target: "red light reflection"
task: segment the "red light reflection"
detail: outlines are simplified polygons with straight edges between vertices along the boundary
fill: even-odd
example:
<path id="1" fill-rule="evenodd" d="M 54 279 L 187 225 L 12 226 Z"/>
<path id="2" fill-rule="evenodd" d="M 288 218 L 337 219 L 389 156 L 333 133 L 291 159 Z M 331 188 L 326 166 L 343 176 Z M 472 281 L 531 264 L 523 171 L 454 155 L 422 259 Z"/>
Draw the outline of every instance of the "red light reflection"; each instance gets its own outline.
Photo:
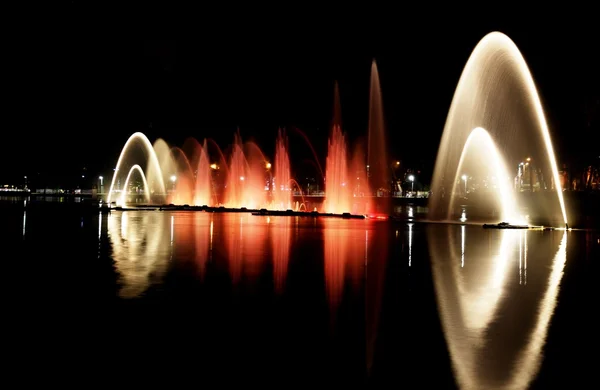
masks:
<path id="1" fill-rule="evenodd" d="M 264 270 L 264 261 L 266 250 L 268 226 L 268 219 L 249 215 L 250 214 L 222 214 L 224 234 L 229 262 L 229 269 L 233 284 L 238 284 L 241 280 L 243 275 L 247 276 L 251 279 L 255 279 Z"/>
<path id="2" fill-rule="evenodd" d="M 347 269 L 355 282 L 359 282 L 365 260 L 366 248 L 367 241 L 365 239 L 365 221 L 354 221 L 324 218 L 322 221 L 323 225 L 324 245 L 324 262 L 325 282 L 329 305 L 331 310 L 334 311 L 340 303 L 344 289 L 344 285 Z"/>
<path id="3" fill-rule="evenodd" d="M 285 287 L 285 283 L 287 275 L 291 242 L 291 218 L 287 217 L 275 217 L 270 219 L 271 231 L 271 241 L 273 256 L 273 275 L 275 290 L 278 294 L 282 293 Z"/>

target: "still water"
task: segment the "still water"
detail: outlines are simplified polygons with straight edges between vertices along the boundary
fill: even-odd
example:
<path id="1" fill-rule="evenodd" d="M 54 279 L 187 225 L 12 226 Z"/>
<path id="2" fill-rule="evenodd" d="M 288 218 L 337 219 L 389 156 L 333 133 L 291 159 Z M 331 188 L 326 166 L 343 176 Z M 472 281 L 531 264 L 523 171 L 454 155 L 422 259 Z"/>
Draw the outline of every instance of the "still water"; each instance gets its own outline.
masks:
<path id="1" fill-rule="evenodd" d="M 321 384 L 480 389 L 546 388 L 559 385 L 578 386 L 596 379 L 590 368 L 598 347 L 593 319 L 598 297 L 594 285 L 600 250 L 599 231 L 551 231 L 482 229 L 480 225 L 455 225 L 340 219 L 262 216 L 194 212 L 129 211 L 101 214 L 91 208 L 45 203 L 34 205 L 14 203 L 1 206 L 0 238 L 5 268 L 5 320 L 10 372 L 18 373 L 24 383 L 34 382 L 89 385 L 99 383 L 168 384 L 256 384 L 287 387 L 302 384 L 316 386 Z"/>

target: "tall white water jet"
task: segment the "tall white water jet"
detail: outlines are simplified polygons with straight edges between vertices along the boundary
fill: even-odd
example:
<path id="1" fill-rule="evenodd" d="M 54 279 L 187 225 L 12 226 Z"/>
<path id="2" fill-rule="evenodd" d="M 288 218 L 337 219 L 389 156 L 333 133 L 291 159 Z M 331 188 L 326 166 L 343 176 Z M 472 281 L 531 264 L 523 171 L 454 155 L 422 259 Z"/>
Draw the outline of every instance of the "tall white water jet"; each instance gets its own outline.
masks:
<path id="1" fill-rule="evenodd" d="M 378 70 L 376 62 L 373 59 L 371 70 L 370 100 L 369 105 L 368 151 L 367 152 L 368 177 L 371 189 L 376 197 L 379 192 L 385 193 L 389 191 L 390 187 L 390 163 L 387 156 L 387 146 L 385 134 L 385 129 L 383 107 L 380 83 Z M 381 204 L 381 211 L 385 212 L 389 212 L 390 204 L 390 197 L 385 197 L 378 202 Z"/>
<path id="2" fill-rule="evenodd" d="M 499 32 L 492 32 L 484 37 L 474 49 L 463 71 L 455 92 L 444 129 L 437 156 L 432 183 L 432 194 L 429 205 L 431 218 L 444 219 L 449 218 L 453 210 L 452 197 L 450 193 L 454 187 L 460 157 L 468 137 L 474 128 L 481 127 L 487 130 L 505 161 L 516 169 L 519 163 L 529 157 L 540 170 L 549 169 L 556 190 L 562 218 L 566 224 L 567 218 L 554 151 L 544 113 L 533 79 L 525 61 L 518 49 L 511 39 Z"/>
<path id="3" fill-rule="evenodd" d="M 126 203 L 128 193 L 128 189 L 129 183 L 132 175 L 136 170 L 140 174 L 144 187 L 144 194 L 148 203 L 151 201 L 149 187 L 146 177 L 142 169 L 138 164 L 134 164 L 129 171 L 124 184 L 121 194 L 120 205 L 125 205 Z"/>
<path id="4" fill-rule="evenodd" d="M 133 133 L 126 142 L 122 150 L 116 165 L 110 187 L 107 200 L 110 204 L 115 184 L 119 175 L 123 174 L 124 169 L 127 166 L 122 166 L 129 163 L 126 158 L 134 144 L 140 144 L 147 156 L 147 160 L 148 166 L 152 168 L 155 171 L 159 173 L 156 177 L 156 186 L 158 187 L 157 192 L 161 194 L 165 194 L 165 186 L 160 165 L 157 157 L 152 145 L 146 136 L 140 132 Z"/>

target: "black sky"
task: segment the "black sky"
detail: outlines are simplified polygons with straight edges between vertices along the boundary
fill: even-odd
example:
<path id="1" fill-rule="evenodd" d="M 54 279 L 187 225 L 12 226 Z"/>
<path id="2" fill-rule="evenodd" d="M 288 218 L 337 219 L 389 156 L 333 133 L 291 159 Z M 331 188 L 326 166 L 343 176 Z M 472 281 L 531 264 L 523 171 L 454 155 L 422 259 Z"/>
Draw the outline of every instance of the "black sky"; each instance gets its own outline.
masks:
<path id="1" fill-rule="evenodd" d="M 4 75 L 6 116 L 0 170 L 0 181 L 28 175 L 61 171 L 68 175 L 78 175 L 84 166 L 91 175 L 106 174 L 112 170 L 122 146 L 131 133 L 142 130 L 152 141 L 161 136 L 170 144 L 181 145 L 188 135 L 196 138 L 213 137 L 224 149 L 231 141 L 238 126 L 244 139 L 254 138 L 268 155 L 272 152 L 278 127 L 287 127 L 290 139 L 292 159 L 308 157 L 307 149 L 291 129 L 297 127 L 306 132 L 323 159 L 332 111 L 334 80 L 340 83 L 343 127 L 352 139 L 366 136 L 370 63 L 375 58 L 379 66 L 391 156 L 414 165 L 432 166 L 447 113 L 457 81 L 472 49 L 485 34 L 495 30 L 504 32 L 517 44 L 529 65 L 543 100 L 560 161 L 582 160 L 600 152 L 598 122 L 600 102 L 600 36 L 591 28 L 566 29 L 557 25 L 525 27 L 508 23 L 413 28 L 391 24 L 366 32 L 345 24 L 325 31 L 311 29 L 310 22 L 292 27 L 281 24 L 265 30 L 248 23 L 237 27 L 229 25 L 226 32 L 203 32 L 184 40 L 158 40 L 92 39 L 76 34 L 58 39 L 44 36 L 10 43 L 5 50 L 8 68 Z"/>

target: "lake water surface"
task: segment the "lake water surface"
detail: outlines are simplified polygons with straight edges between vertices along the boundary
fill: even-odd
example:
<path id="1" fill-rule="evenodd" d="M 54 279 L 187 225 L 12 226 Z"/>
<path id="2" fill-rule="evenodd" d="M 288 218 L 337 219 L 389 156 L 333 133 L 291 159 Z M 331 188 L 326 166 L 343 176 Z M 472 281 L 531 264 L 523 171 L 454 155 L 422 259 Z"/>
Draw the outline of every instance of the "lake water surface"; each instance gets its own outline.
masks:
<path id="1" fill-rule="evenodd" d="M 592 230 L 554 231 L 482 229 L 481 225 L 291 217 L 253 216 L 249 214 L 151 211 L 117 211 L 107 214 L 71 204 L 20 202 L 1 202 L 0 240 L 4 259 L 6 372 L 16 374 L 22 384 L 57 384 L 87 387 L 103 384 L 222 386 L 235 384 L 289 387 L 299 385 L 377 386 L 419 388 L 463 388 L 467 389 L 577 387 L 597 381 L 591 366 L 598 352 L 595 313 L 599 301 L 595 281 L 600 255 L 600 232 Z"/>

